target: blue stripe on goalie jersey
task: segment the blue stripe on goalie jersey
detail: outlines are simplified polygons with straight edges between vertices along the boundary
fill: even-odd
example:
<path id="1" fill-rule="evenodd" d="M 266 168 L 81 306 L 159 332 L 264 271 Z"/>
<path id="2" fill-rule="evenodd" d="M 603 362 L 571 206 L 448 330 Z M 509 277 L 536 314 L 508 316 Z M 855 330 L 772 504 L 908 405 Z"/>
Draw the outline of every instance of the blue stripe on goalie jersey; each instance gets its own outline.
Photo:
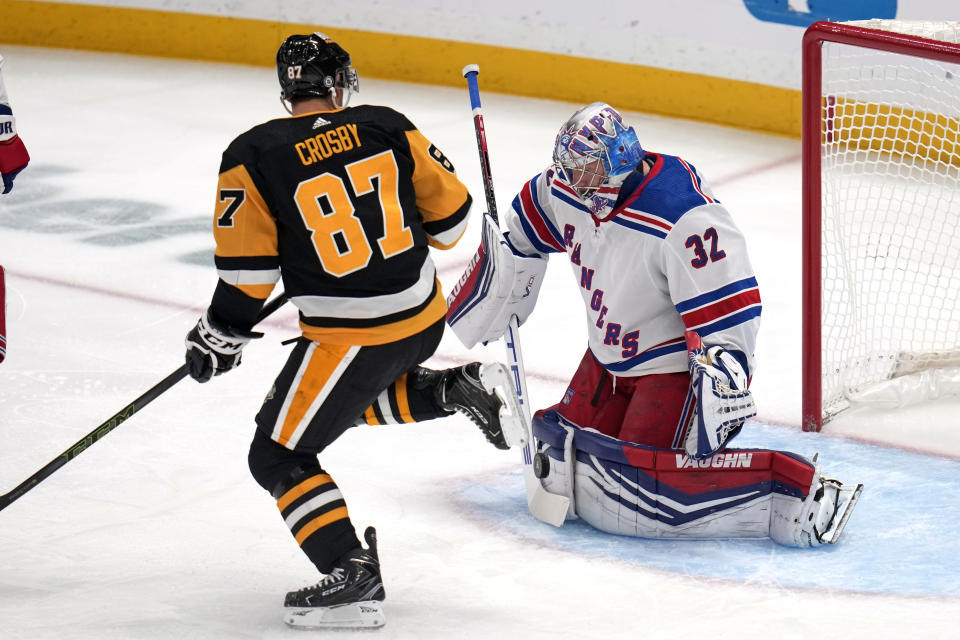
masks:
<path id="1" fill-rule="evenodd" d="M 538 183 L 543 177 L 543 172 L 534 177 L 529 183 L 529 193 L 537 213 L 547 228 L 557 246 L 564 247 L 563 237 L 559 230 L 546 214 L 539 200 L 538 189 Z"/>
<path id="2" fill-rule="evenodd" d="M 682 340 L 674 344 L 670 344 L 649 350 L 631 358 L 619 362 L 609 363 L 601 363 L 604 368 L 612 372 L 621 372 L 630 370 L 639 365 L 661 357 L 686 351 L 686 344 Z"/>
<path id="3" fill-rule="evenodd" d="M 571 196 L 565 192 L 555 187 L 551 187 L 550 193 L 555 197 L 569 205 L 576 208 L 585 213 L 590 213 L 589 209 L 585 204 Z"/>
<path id="4" fill-rule="evenodd" d="M 755 277 L 751 276 L 723 286 L 714 290 L 707 292 L 681 302 L 675 305 L 676 308 L 681 314 L 694 309 L 730 296 L 736 293 L 753 288 L 758 288 L 758 283 Z"/>
<path id="5" fill-rule="evenodd" d="M 750 321 L 761 316 L 762 309 L 761 305 L 756 305 L 735 314 L 728 316 L 710 324 L 697 327 L 696 331 L 702 338 L 710 335 Z"/>
<path id="6" fill-rule="evenodd" d="M 558 250 L 548 245 L 541 241 L 524 214 L 523 207 L 518 195 L 513 202 L 513 207 L 517 214 L 524 234 L 531 244 L 537 251 L 540 255 L 559 252 Z"/>
<path id="7" fill-rule="evenodd" d="M 11 116 L 13 115 L 11 107 L 7 105 L 0 103 L 0 116 Z"/>
<path id="8" fill-rule="evenodd" d="M 668 235 L 665 231 L 656 227 L 647 225 L 631 219 L 617 216 L 611 219 L 610 221 L 622 226 L 663 239 Z"/>
<path id="9" fill-rule="evenodd" d="M 560 232 L 545 213 L 539 200 L 537 190 L 537 183 L 543 175 L 542 172 L 526 183 L 519 194 L 513 199 L 512 206 L 518 217 L 525 235 L 539 254 L 562 252 L 564 244 Z M 549 244 L 537 234 L 530 221 L 530 215 L 535 215 L 543 224 L 556 246 Z M 528 212 L 524 205 L 521 197 L 524 192 L 529 193 L 534 210 Z"/>

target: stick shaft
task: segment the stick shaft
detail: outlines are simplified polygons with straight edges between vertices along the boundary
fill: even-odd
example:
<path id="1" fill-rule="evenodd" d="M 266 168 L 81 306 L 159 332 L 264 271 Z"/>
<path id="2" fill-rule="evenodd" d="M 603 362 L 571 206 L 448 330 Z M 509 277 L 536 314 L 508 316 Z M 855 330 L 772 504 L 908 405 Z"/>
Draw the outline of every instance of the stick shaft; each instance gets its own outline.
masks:
<path id="1" fill-rule="evenodd" d="M 488 212 L 496 224 L 500 224 L 494 194 L 492 175 L 491 171 L 478 84 L 478 68 L 473 64 L 464 69 L 464 75 L 467 80 L 480 160 L 485 195 Z"/>
<path id="2" fill-rule="evenodd" d="M 144 407 L 174 386 L 188 374 L 187 366 L 184 364 L 94 429 L 9 492 L 0 496 L 0 511 L 8 506 L 102 438 Z M 257 319 L 257 323 L 270 315 L 282 306 L 287 300 L 286 294 L 280 294 L 264 306 Z"/>
<path id="3" fill-rule="evenodd" d="M 532 515 L 539 520 L 559 527 L 563 524 L 569 507 L 569 498 L 548 493 L 542 487 L 533 470 L 533 458 L 536 448 L 532 432 L 532 420 L 527 386 L 519 337 L 519 321 L 515 314 L 510 320 L 508 331 L 504 338 L 504 342 L 509 369 L 513 372 L 515 390 L 522 409 L 527 441 L 522 450 L 523 473 L 528 507 Z M 462 72 L 467 80 L 474 120 L 487 206 L 494 224 L 499 225 L 481 108 L 477 76 L 480 68 L 476 65 L 468 65 Z"/>

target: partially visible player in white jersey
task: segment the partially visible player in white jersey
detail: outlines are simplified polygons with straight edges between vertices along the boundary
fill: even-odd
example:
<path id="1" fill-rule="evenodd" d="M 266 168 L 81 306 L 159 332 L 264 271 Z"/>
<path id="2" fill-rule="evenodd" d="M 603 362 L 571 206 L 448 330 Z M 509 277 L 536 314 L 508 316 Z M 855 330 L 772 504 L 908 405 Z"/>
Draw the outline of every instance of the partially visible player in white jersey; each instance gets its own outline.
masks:
<path id="1" fill-rule="evenodd" d="M 25 147 L 17 132 L 16 123 L 3 80 L 2 71 L 4 60 L 0 55 L 0 178 L 2 178 L 2 188 L 0 192 L 6 194 L 12 190 L 14 178 L 26 167 L 29 161 L 29 156 Z"/>
<path id="2" fill-rule="evenodd" d="M 3 79 L 2 72 L 4 60 L 0 54 L 0 179 L 2 183 L 0 193 L 7 194 L 13 189 L 13 182 L 16 175 L 26 167 L 29 161 L 29 156 L 25 147 L 17 132 L 15 119 L 9 101 Z M 6 353 L 5 306 L 5 282 L 3 269 L 0 265 L 0 363 L 4 360 Z"/>
<path id="3" fill-rule="evenodd" d="M 448 323 L 467 346 L 501 337 L 514 314 L 522 323 L 534 308 L 549 254 L 566 253 L 584 302 L 589 344 L 561 402 L 533 417 L 545 489 L 571 498 L 571 512 L 604 530 L 649 537 L 686 537 L 769 536 L 788 545 L 809 546 L 836 541 L 862 488 L 820 478 L 816 463 L 790 453 L 725 448 L 755 411 L 749 384 L 755 365 L 754 350 L 762 312 L 759 289 L 742 232 L 692 164 L 678 157 L 643 150 L 636 133 L 613 107 L 598 101 L 577 111 L 558 131 L 552 163 L 523 186 L 506 215 L 508 230 L 502 234 L 488 217 L 482 245 L 449 302 Z"/>

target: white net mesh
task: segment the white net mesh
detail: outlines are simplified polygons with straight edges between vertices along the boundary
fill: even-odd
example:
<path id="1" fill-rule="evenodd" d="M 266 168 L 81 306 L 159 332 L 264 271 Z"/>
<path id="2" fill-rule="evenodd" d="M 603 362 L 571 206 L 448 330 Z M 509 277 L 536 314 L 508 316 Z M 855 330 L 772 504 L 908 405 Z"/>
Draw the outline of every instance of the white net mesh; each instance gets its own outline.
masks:
<path id="1" fill-rule="evenodd" d="M 958 365 L 960 353 L 960 95 L 960 65 L 843 44 L 823 42 L 822 75 L 822 335 L 823 410 L 826 419 L 858 400 L 876 396 L 877 385 L 889 387 L 891 380 L 929 370 Z M 924 23 L 873 20 L 855 24 L 960 43 L 960 23 Z M 909 402 L 898 389 L 896 397 Z"/>

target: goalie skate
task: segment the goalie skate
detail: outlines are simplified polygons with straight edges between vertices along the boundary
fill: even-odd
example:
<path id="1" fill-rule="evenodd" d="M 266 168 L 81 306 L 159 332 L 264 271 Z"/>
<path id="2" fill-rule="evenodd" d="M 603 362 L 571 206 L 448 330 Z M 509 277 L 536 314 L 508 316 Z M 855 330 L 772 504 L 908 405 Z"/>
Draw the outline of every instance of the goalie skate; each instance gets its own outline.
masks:
<path id="1" fill-rule="evenodd" d="M 824 495 L 824 499 L 834 503 L 836 507 L 832 517 L 823 531 L 815 528 L 815 534 L 820 544 L 832 544 L 837 542 L 858 500 L 863 489 L 863 485 L 845 486 L 834 480 L 822 479 Z"/>
<path id="2" fill-rule="evenodd" d="M 482 365 L 480 372 L 480 380 L 486 390 L 490 393 L 495 393 L 502 403 L 499 412 L 500 425 L 508 447 L 522 447 L 526 445 L 528 436 L 524 421 L 522 410 L 515 389 L 514 379 L 503 364 L 495 362 Z"/>
<path id="3" fill-rule="evenodd" d="M 385 620 L 382 603 L 370 600 L 327 607 L 287 608 L 284 617 L 284 622 L 289 626 L 300 629 L 355 629 L 376 628 L 384 626 Z"/>

